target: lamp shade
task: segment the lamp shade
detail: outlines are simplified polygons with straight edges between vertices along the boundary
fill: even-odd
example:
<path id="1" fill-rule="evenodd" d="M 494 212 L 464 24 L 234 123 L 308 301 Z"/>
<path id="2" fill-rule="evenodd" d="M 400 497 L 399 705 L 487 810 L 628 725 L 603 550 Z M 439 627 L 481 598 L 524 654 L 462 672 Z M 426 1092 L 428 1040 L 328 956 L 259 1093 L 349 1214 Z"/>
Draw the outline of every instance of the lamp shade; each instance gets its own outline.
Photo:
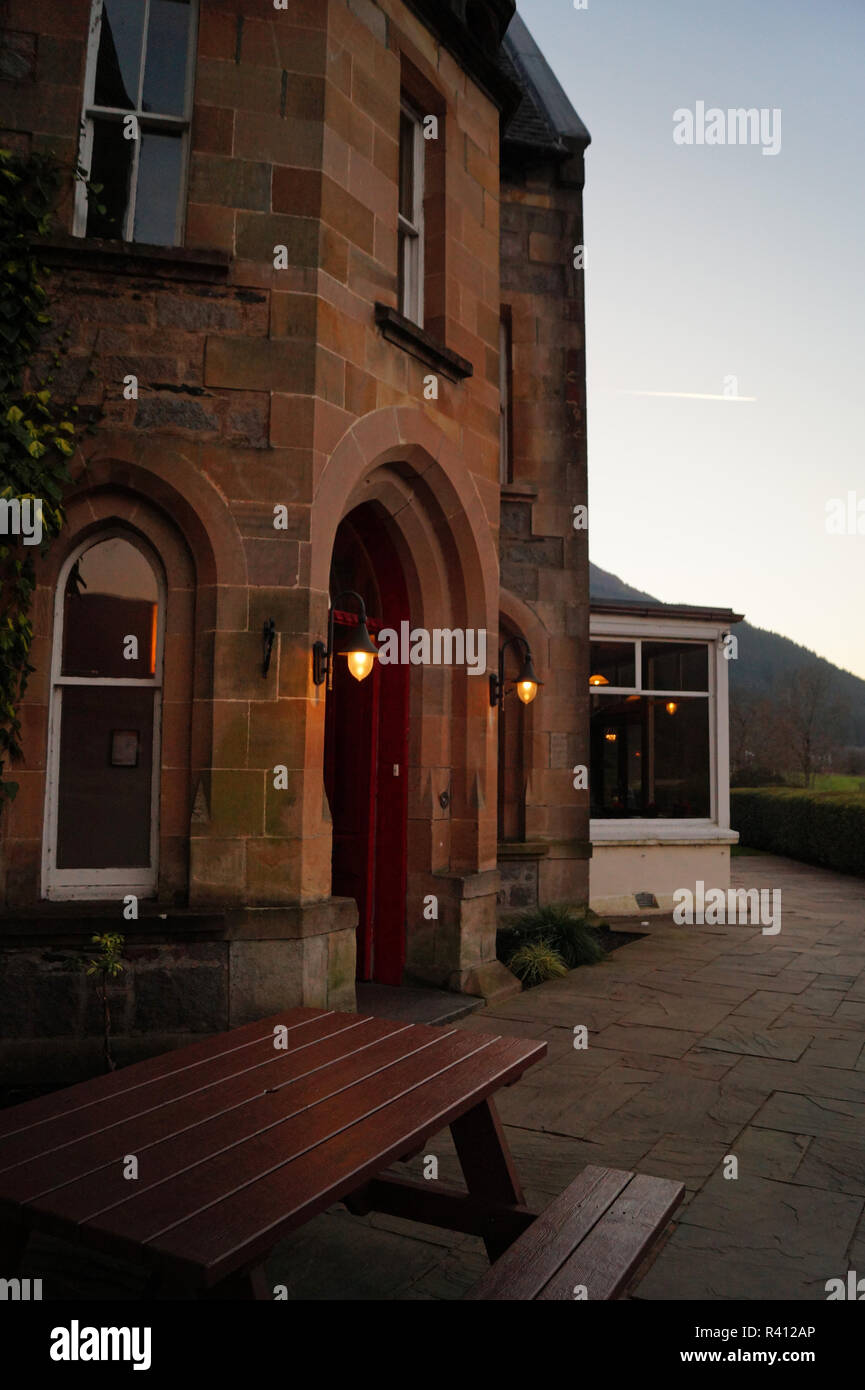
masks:
<path id="1" fill-rule="evenodd" d="M 373 644 L 365 622 L 359 619 L 357 623 L 339 642 L 338 654 L 346 656 L 349 671 L 359 681 L 369 675 L 378 652 Z"/>
<path id="2" fill-rule="evenodd" d="M 531 656 L 527 654 L 520 673 L 516 683 L 516 693 L 523 704 L 528 704 L 532 702 L 537 694 L 540 683 L 537 678 L 532 663 Z"/>

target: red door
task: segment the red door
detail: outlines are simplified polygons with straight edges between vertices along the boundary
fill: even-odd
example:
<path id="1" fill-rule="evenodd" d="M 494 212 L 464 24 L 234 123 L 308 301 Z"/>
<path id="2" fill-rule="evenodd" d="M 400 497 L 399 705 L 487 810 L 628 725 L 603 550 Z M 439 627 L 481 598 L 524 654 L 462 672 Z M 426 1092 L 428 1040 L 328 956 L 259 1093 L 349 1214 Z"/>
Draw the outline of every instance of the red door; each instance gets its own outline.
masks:
<path id="1" fill-rule="evenodd" d="M 405 935 L 409 666 L 374 664 L 371 674 L 360 683 L 350 674 L 344 657 L 333 657 L 333 682 L 326 699 L 325 783 L 333 822 L 332 890 L 335 895 L 353 897 L 358 905 L 357 952 L 357 978 L 392 985 L 401 984 L 405 956 Z M 374 635 L 382 626 L 396 628 L 408 614 L 407 596 L 397 556 L 377 525 L 367 539 L 375 558 L 375 578 L 383 618 L 368 623 Z M 354 617 L 337 613 L 335 627 L 337 646 L 341 627 Z M 362 522 L 352 515 L 353 528 L 360 535 Z"/>

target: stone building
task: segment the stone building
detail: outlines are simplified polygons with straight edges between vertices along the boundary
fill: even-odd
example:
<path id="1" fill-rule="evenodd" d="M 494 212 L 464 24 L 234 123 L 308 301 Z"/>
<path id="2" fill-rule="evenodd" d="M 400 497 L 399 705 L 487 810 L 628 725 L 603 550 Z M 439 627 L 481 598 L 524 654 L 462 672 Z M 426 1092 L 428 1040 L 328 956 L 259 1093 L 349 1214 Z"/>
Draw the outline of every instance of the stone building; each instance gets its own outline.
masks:
<path id="1" fill-rule="evenodd" d="M 577 510 L 587 502 L 581 191 L 588 134 L 508 0 L 4 0 L 0 119 L 6 148 L 52 150 L 68 170 L 56 231 L 46 245 L 53 322 L 43 353 L 65 346 L 51 389 L 96 421 L 73 464 L 65 530 L 39 567 L 19 795 L 0 821 L 0 1030 L 10 1076 L 74 1075 L 98 1053 L 100 1018 L 79 961 L 98 930 L 124 933 L 126 970 L 113 990 L 114 1031 L 124 1060 L 299 1003 L 351 1009 L 357 980 L 417 981 L 490 998 L 518 986 L 494 955 L 497 908 L 588 895 L 589 802 L 573 771 L 588 762 L 588 552 Z M 383 661 L 358 682 L 343 654 L 363 615 L 379 645 L 393 632 L 415 660 Z M 541 687 L 525 706 L 512 691 L 528 651 Z M 503 647 L 504 697 L 490 691 Z M 72 177 L 78 160 L 101 192 Z"/>

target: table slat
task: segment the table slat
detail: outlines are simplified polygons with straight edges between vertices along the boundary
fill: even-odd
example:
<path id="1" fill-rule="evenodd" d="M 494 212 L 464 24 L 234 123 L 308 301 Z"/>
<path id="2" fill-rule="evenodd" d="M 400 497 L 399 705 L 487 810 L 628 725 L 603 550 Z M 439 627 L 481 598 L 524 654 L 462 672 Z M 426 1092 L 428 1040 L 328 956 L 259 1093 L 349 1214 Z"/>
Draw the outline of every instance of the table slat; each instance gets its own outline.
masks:
<path id="1" fill-rule="evenodd" d="M 546 1044 L 515 1038 L 496 1038 L 471 1055 L 455 1062 L 416 1090 L 396 1097 L 389 1103 L 333 1134 L 328 1140 L 225 1197 L 214 1211 L 203 1210 L 148 1240 L 149 1248 L 185 1269 L 189 1278 L 212 1284 L 244 1264 L 265 1257 L 277 1240 L 358 1187 L 498 1089 L 517 1079 L 524 1069 L 545 1055 Z"/>
<path id="2" fill-rule="evenodd" d="M 254 1103 L 271 1099 L 266 1092 L 286 1088 L 300 1077 L 308 1077 L 312 1086 L 320 1086 L 322 1069 L 383 1039 L 404 1032 L 409 1025 L 370 1019 L 290 1051 L 274 1051 L 272 1040 L 268 1043 L 269 1057 L 252 1068 L 210 1085 L 195 1093 L 164 1104 L 20 1164 L 1 1175 L 2 1191 L 5 1199 L 29 1203 L 76 1184 L 63 1208 L 70 1219 L 79 1220 L 111 1203 L 99 1200 L 121 1183 L 117 1192 L 130 1196 L 130 1182 L 122 1178 L 122 1158 L 133 1153 L 139 1159 L 139 1176 L 131 1188 L 138 1193 L 176 1171 L 166 1166 L 169 1147 L 186 1157 L 193 1139 L 206 1152 L 219 1151 L 221 1135 L 242 1137 L 249 1126 L 265 1122 L 268 1111 Z"/>
<path id="3" fill-rule="evenodd" d="M 0 1192 L 5 1191 L 3 1176 L 7 1170 L 41 1155 L 58 1151 L 88 1135 L 102 1135 L 110 1128 L 178 1100 L 196 1095 L 206 1088 L 251 1071 L 259 1071 L 273 1061 L 275 1053 L 273 1030 L 237 1049 L 218 1052 L 168 1075 L 145 1081 L 53 1119 L 49 1118 L 0 1140 Z M 288 1032 L 288 1048 L 308 1046 L 319 1038 L 354 1030 L 361 1022 L 357 1015 L 332 1014 L 302 1021 Z"/>
<path id="4" fill-rule="evenodd" d="M 298 1007 L 202 1040 L 183 1048 L 167 1052 L 106 1074 L 0 1111 L 0 1139 L 61 1116 L 75 1114 L 93 1105 L 101 1105 L 110 1098 L 156 1080 L 177 1075 L 189 1068 L 252 1045 L 273 1034 L 273 1028 L 281 1023 L 290 1029 L 313 1022 L 318 1018 L 355 1018 L 359 1016 L 303 1007 Z"/>

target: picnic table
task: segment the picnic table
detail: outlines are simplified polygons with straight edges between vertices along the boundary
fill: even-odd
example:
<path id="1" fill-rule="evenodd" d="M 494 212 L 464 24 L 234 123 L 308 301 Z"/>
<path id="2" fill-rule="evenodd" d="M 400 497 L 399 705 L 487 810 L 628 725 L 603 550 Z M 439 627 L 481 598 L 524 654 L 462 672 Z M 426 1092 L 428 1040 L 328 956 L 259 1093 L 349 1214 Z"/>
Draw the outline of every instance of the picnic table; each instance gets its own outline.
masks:
<path id="1" fill-rule="evenodd" d="M 13 1276 L 32 1231 L 41 1230 L 80 1242 L 82 1246 L 145 1264 L 147 1298 L 270 1298 L 262 1262 L 280 1239 L 341 1199 L 355 1212 L 374 1209 L 482 1236 L 491 1259 L 497 1259 L 532 1223 L 491 1097 L 546 1054 L 546 1043 L 305 1007 L 295 1008 L 0 1112 L 0 1278 Z M 465 1191 L 387 1174 L 392 1164 L 423 1151 L 430 1137 L 449 1125 L 467 1184 Z"/>

